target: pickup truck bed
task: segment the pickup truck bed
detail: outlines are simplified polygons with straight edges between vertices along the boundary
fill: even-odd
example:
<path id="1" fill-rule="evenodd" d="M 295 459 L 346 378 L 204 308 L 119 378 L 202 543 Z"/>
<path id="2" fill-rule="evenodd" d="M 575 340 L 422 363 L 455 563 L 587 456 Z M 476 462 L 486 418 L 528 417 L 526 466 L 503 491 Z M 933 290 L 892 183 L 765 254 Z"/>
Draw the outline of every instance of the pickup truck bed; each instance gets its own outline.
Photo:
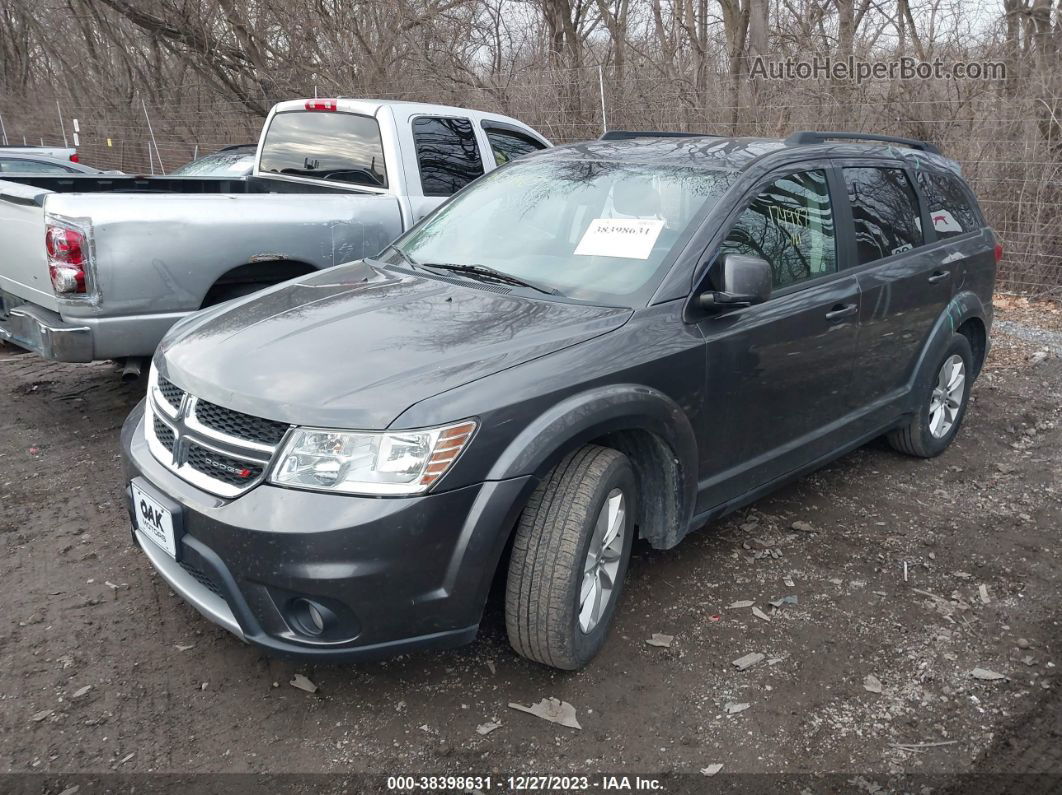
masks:
<path id="1" fill-rule="evenodd" d="M 378 252 L 402 232 L 405 227 L 397 198 L 310 185 L 293 202 L 290 182 L 252 177 L 244 180 L 177 178 L 102 178 L 92 177 L 38 178 L 0 183 L 0 229 L 21 231 L 19 235 L 4 235 L 9 246 L 1 273 L 0 337 L 66 362 L 149 356 L 167 329 L 187 313 L 204 305 L 212 288 L 225 273 L 238 285 L 240 265 L 254 266 L 255 282 L 272 282 Z M 46 214 L 91 226 L 96 283 L 100 288 L 97 300 L 64 300 L 52 290 L 44 248 Z M 83 219 L 85 204 L 91 206 L 91 218 Z"/>

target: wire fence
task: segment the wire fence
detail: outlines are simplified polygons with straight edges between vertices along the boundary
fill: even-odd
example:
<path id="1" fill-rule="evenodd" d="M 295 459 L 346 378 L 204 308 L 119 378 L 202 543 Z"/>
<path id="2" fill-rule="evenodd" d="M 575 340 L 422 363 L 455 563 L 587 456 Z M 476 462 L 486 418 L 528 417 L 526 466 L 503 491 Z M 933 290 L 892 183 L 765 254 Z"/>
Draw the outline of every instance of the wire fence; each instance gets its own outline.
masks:
<path id="1" fill-rule="evenodd" d="M 1062 295 L 1062 95 L 1023 93 L 1002 82 L 929 80 L 911 84 L 873 80 L 858 86 L 816 81 L 777 83 L 749 81 L 736 89 L 723 74 L 696 80 L 681 76 L 600 70 L 596 68 L 525 70 L 502 78 L 462 81 L 428 75 L 394 86 L 352 87 L 342 95 L 450 104 L 503 113 L 522 119 L 558 144 L 596 137 L 606 128 L 656 129 L 744 136 L 784 136 L 798 129 L 839 129 L 900 135 L 932 141 L 961 165 L 994 229 L 1003 239 L 1005 254 L 1000 271 L 1001 289 L 1029 295 Z M 20 106 L 0 99 L 0 119 L 9 144 L 73 145 L 75 128 L 82 163 L 131 173 L 160 173 L 227 145 L 257 141 L 263 117 L 255 111 L 287 99 L 317 96 L 319 87 L 307 86 L 276 96 L 220 97 L 208 86 L 193 83 L 126 99 L 95 103 L 68 99 Z"/>

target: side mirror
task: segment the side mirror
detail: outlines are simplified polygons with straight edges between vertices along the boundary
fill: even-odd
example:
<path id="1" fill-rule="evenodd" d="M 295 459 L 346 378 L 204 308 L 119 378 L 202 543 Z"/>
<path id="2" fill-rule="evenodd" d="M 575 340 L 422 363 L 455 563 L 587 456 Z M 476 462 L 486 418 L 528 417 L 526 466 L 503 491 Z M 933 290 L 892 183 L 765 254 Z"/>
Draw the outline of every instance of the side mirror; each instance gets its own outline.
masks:
<path id="1" fill-rule="evenodd" d="M 762 303 L 769 299 L 772 291 L 773 275 L 770 264 L 764 258 L 729 253 L 722 256 L 721 262 L 722 290 L 705 292 L 698 296 L 698 303 L 702 308 L 713 311 Z"/>

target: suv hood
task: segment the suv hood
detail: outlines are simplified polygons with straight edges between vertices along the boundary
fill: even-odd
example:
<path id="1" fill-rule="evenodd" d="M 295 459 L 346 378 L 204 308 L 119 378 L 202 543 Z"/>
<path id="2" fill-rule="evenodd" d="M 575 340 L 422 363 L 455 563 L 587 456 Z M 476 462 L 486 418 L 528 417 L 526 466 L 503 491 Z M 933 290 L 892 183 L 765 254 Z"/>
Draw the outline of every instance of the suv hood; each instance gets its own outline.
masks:
<path id="1" fill-rule="evenodd" d="M 374 267 L 358 262 L 320 272 L 192 316 L 175 327 L 163 342 L 155 361 L 163 375 L 200 398 L 252 415 L 295 424 L 354 429 L 383 429 L 412 404 L 453 388 L 617 329 L 631 317 L 632 310 L 509 296 L 503 286 L 454 283 Z"/>

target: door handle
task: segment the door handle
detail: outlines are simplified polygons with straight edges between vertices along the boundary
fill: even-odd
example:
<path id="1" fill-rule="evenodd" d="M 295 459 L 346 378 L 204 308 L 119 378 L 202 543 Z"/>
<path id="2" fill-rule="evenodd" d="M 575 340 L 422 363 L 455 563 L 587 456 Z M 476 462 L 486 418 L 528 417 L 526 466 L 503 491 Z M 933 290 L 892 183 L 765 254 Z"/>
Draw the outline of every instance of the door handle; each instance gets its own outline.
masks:
<path id="1" fill-rule="evenodd" d="M 932 275 L 927 278 L 927 282 L 934 284 L 942 282 L 950 278 L 951 273 L 947 271 L 935 271 Z"/>
<path id="2" fill-rule="evenodd" d="M 833 322 L 855 315 L 858 311 L 858 305 L 854 304 L 836 304 L 830 311 L 826 313 L 825 317 L 828 321 Z"/>

